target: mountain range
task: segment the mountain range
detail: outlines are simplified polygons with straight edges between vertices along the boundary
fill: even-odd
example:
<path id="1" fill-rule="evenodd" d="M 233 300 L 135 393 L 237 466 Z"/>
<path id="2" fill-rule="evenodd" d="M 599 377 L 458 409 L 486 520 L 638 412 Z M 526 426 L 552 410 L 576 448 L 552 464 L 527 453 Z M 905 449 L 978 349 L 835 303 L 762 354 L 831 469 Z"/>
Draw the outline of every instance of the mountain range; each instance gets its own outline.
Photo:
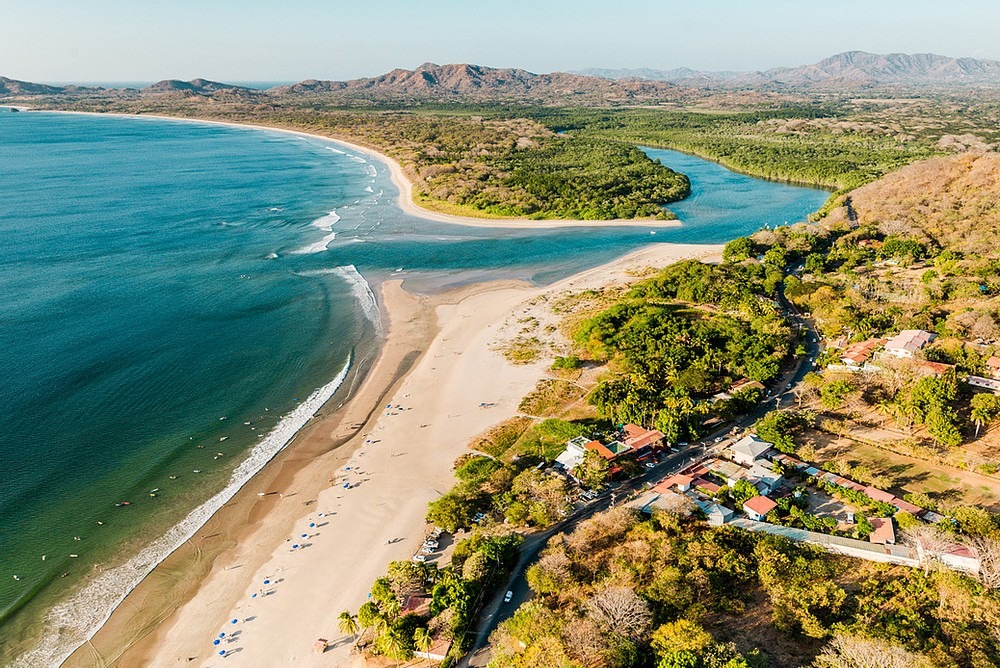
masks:
<path id="1" fill-rule="evenodd" d="M 787 92 L 825 90 L 844 92 L 927 87 L 956 88 L 975 86 L 1000 87 L 1000 61 L 949 57 L 932 54 L 875 54 L 851 50 L 809 65 L 754 72 L 716 72 L 679 68 L 668 70 L 640 69 L 592 69 L 579 72 L 539 74 L 516 68 L 497 68 L 468 64 L 439 65 L 427 62 L 413 70 L 397 69 L 379 76 L 342 81 L 308 79 L 295 84 L 260 90 L 202 79 L 188 81 L 164 80 L 142 89 L 110 89 L 38 84 L 0 77 L 0 96 L 17 97 L 76 95 L 101 96 L 131 96 L 164 95 L 264 101 L 290 97 L 321 96 L 336 102 L 368 101 L 373 102 L 488 102 L 492 101 L 573 104 L 615 104 L 675 100 L 693 92 L 747 90 Z"/>
<path id="2" fill-rule="evenodd" d="M 909 54 L 895 53 L 882 55 L 859 51 L 849 51 L 832 56 L 813 64 L 796 67 L 784 67 L 752 72 L 714 71 L 700 71 L 682 67 L 668 70 L 640 69 L 608 69 L 594 68 L 576 72 L 581 75 L 620 80 L 632 79 L 671 82 L 681 86 L 800 88 L 822 88 L 845 89 L 884 86 L 913 86 L 925 84 L 940 86 L 1000 85 L 1000 61 L 950 57 L 933 54 Z"/>

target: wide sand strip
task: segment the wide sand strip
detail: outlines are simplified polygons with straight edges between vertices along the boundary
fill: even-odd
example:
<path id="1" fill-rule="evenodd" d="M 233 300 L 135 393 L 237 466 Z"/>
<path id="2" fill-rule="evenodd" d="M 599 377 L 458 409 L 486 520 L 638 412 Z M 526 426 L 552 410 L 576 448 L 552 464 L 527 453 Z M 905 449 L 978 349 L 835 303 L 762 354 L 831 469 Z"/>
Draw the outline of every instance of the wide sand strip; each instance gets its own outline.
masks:
<path id="1" fill-rule="evenodd" d="M 629 279 L 636 270 L 692 257 L 717 259 L 720 246 L 657 244 L 598 268 L 591 269 L 544 289 L 509 282 L 475 285 L 436 299 L 437 332 L 410 373 L 393 387 L 388 399 L 379 398 L 375 415 L 358 437 L 334 451 L 307 461 L 296 441 L 281 466 L 282 475 L 265 474 L 268 484 L 247 488 L 231 504 L 244 510 L 213 519 L 191 543 L 215 541 L 220 531 L 229 541 L 201 571 L 179 571 L 171 578 L 152 576 L 130 596 L 104 629 L 72 658 L 70 665 L 131 665 L 341 666 L 349 664 L 351 644 L 337 629 L 337 615 L 343 610 L 358 610 L 370 586 L 392 560 L 407 559 L 420 548 L 427 504 L 454 484 L 450 466 L 472 437 L 516 412 L 518 402 L 542 376 L 550 360 L 519 366 L 508 363 L 493 348 L 504 322 L 521 315 L 536 296 L 604 286 Z M 421 330 L 420 303 L 391 282 L 383 286 L 382 299 L 388 318 L 388 348 L 361 393 L 344 408 L 316 422 L 301 444 L 317 439 L 329 445 L 340 431 L 371 411 L 373 397 L 381 395 L 376 377 L 396 362 L 414 349 L 404 338 Z M 141 611 L 172 583 L 189 582 L 187 594 L 152 619 Z M 310 653 L 316 638 L 326 638 L 336 645 L 321 656 Z M 220 632 L 228 634 L 218 646 L 212 644 Z"/>

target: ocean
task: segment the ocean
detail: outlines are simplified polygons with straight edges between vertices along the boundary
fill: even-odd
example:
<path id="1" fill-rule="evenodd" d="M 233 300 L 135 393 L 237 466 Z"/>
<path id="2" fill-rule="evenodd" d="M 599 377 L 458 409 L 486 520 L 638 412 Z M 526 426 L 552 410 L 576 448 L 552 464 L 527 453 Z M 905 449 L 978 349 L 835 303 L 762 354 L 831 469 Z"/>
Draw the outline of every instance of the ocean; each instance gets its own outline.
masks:
<path id="1" fill-rule="evenodd" d="M 385 164 L 332 142 L 281 133 L 193 122 L 32 112 L 0 115 L 0 233 L 6 241 L 0 260 L 0 565 L 0 663 L 7 663 L 33 641 L 43 615 L 55 608 L 63 622 L 84 633 L 99 624 L 138 578 L 179 543 L 283 445 L 326 400 L 346 393 L 352 374 L 363 374 L 377 353 L 381 333 L 373 286 L 392 275 L 423 291 L 493 278 L 521 278 L 545 284 L 654 242 L 720 243 L 768 224 L 800 221 L 828 197 L 824 191 L 756 180 L 681 153 L 649 149 L 648 154 L 691 177 L 693 197 L 672 207 L 684 224 L 677 228 L 570 228 L 536 231 L 471 228 L 424 221 L 401 213 Z M 90 598 L 64 602 L 86 585 Z"/>

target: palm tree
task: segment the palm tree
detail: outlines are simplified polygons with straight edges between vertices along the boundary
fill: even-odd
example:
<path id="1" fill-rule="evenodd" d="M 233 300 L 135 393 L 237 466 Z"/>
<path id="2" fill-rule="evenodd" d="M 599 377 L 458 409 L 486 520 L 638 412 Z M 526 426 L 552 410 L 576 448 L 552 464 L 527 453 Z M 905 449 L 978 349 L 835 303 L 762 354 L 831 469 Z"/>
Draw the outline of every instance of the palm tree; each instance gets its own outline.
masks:
<path id="1" fill-rule="evenodd" d="M 399 655 L 405 650 L 405 645 L 401 636 L 397 629 L 388 629 L 383 638 L 384 647 L 387 653 L 392 655 L 397 668 L 399 667 Z"/>
<path id="2" fill-rule="evenodd" d="M 433 644 L 433 638 L 426 628 L 416 628 L 414 632 L 414 643 L 419 652 L 428 653 Z M 429 659 L 425 655 L 425 660 L 429 666 Z"/>
<path id="3" fill-rule="evenodd" d="M 356 616 L 346 610 L 339 614 L 338 621 L 339 630 L 346 635 L 355 637 L 354 645 L 356 650 L 360 637 L 360 626 Z"/>

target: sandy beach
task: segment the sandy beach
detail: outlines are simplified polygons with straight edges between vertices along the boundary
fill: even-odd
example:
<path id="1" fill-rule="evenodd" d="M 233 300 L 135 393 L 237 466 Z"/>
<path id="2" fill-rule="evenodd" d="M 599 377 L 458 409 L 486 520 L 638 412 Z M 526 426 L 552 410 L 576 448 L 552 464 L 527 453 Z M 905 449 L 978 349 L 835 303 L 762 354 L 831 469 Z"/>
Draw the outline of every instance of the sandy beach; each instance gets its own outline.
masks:
<path id="1" fill-rule="evenodd" d="M 515 367 L 495 350 L 508 322 L 530 308 L 544 308 L 545 297 L 630 280 L 638 270 L 692 257 L 717 259 L 720 246 L 657 244 L 544 288 L 511 282 L 480 284 L 435 297 L 413 297 L 397 281 L 383 284 L 380 300 L 387 323 L 387 339 L 380 358 L 355 397 L 344 406 L 318 419 L 279 457 L 248 485 L 190 541 L 160 566 L 125 601 L 95 638 L 76 652 L 66 665 L 174 666 L 349 665 L 351 644 L 337 629 L 337 614 L 363 604 L 371 584 L 392 560 L 410 558 L 424 537 L 426 504 L 453 485 L 451 466 L 473 436 L 516 412 L 518 402 L 542 376 L 551 359 Z M 321 656 L 310 653 L 317 638 L 329 639 L 333 647 Z M 220 633 L 227 633 L 218 646 L 212 644 Z"/>

